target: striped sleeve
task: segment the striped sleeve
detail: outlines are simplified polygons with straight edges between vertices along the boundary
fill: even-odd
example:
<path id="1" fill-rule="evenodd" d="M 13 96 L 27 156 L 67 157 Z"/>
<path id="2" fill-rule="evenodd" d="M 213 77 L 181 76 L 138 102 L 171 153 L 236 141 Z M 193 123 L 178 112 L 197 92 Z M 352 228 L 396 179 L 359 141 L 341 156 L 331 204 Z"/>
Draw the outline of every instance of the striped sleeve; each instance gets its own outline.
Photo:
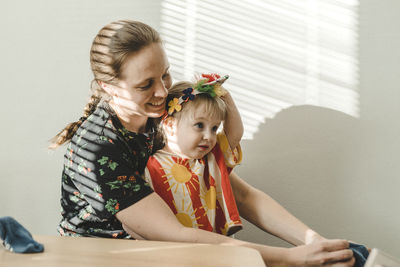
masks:
<path id="1" fill-rule="evenodd" d="M 240 164 L 242 160 L 242 152 L 240 144 L 234 149 L 232 150 L 230 146 L 227 138 L 224 132 L 222 132 L 217 135 L 217 142 L 224 156 L 226 166 L 230 169 Z"/>

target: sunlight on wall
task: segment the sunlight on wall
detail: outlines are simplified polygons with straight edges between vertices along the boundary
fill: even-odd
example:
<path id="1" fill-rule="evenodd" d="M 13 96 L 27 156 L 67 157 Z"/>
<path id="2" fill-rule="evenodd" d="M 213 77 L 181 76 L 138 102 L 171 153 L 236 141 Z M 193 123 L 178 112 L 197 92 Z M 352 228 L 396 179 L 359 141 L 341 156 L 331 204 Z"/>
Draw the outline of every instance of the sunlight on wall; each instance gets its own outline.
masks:
<path id="1" fill-rule="evenodd" d="M 225 84 L 234 98 L 242 116 L 245 128 L 245 138 L 250 139 L 264 120 L 273 117 L 280 111 L 291 106 L 309 104 L 334 109 L 355 117 L 359 117 L 358 66 L 358 0 L 234 0 L 230 1 L 196 0 L 163 0 L 162 5 L 161 31 L 170 61 L 172 74 L 175 80 L 192 80 L 195 73 L 215 72 L 232 76 Z"/>

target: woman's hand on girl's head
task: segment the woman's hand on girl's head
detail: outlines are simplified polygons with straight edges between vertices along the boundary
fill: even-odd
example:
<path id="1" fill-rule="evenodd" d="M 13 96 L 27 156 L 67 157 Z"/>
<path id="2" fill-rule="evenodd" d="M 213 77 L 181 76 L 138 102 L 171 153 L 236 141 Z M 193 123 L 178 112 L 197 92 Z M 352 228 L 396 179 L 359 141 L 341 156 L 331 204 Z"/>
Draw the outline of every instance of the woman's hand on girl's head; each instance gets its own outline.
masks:
<path id="1" fill-rule="evenodd" d="M 288 258 L 292 266 L 353 266 L 355 262 L 355 258 L 353 256 L 353 252 L 349 249 L 349 245 L 348 241 L 344 240 L 332 240 L 324 239 L 326 240 L 318 241 L 314 242 L 308 245 L 304 245 L 292 248 L 289 249 Z"/>

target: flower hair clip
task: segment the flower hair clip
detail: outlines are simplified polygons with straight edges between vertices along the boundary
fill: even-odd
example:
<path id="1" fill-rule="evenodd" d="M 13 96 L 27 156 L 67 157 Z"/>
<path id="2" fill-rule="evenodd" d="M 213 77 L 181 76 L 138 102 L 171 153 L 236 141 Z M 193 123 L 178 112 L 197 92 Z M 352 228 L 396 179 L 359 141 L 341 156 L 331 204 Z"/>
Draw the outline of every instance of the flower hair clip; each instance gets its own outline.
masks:
<path id="1" fill-rule="evenodd" d="M 190 100 L 194 100 L 197 94 L 208 94 L 212 97 L 220 97 L 226 94 L 226 92 L 221 86 L 229 77 L 229 75 L 221 76 L 217 74 L 201 74 L 201 77 L 196 84 L 192 87 L 187 88 L 181 92 L 184 94 L 178 98 L 173 98 L 168 104 L 168 115 L 172 115 L 175 111 L 179 112 L 182 108 L 182 104 Z"/>

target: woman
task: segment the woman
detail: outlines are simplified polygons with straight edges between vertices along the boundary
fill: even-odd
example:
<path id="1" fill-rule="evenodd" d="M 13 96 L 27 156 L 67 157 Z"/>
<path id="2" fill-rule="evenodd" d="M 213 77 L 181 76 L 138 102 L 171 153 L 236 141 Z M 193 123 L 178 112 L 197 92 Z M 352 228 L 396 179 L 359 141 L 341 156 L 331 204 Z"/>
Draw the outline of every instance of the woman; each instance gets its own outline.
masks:
<path id="1" fill-rule="evenodd" d="M 231 175 L 233 190 L 242 216 L 266 231 L 281 237 L 289 242 L 299 246 L 290 249 L 265 246 L 237 240 L 218 234 L 197 229 L 183 227 L 166 204 L 142 179 L 144 169 L 149 155 L 160 147 L 153 143 L 155 120 L 164 113 L 165 101 L 171 82 L 169 71 L 169 64 L 158 33 L 148 25 L 133 21 L 117 21 L 102 28 L 94 40 L 91 50 L 91 66 L 94 76 L 92 84 L 92 95 L 80 120 L 70 124 L 54 138 L 53 147 L 69 142 L 66 153 L 62 181 L 62 220 L 58 229 L 62 235 L 100 236 L 105 237 L 124 238 L 129 237 L 128 233 L 134 233 L 146 239 L 168 241 L 193 242 L 247 246 L 258 250 L 268 265 L 285 265 L 318 266 L 322 265 L 343 266 L 351 266 L 355 263 L 348 242 L 344 240 L 326 240 L 300 222 L 265 194 L 251 187 L 234 174 Z"/>

